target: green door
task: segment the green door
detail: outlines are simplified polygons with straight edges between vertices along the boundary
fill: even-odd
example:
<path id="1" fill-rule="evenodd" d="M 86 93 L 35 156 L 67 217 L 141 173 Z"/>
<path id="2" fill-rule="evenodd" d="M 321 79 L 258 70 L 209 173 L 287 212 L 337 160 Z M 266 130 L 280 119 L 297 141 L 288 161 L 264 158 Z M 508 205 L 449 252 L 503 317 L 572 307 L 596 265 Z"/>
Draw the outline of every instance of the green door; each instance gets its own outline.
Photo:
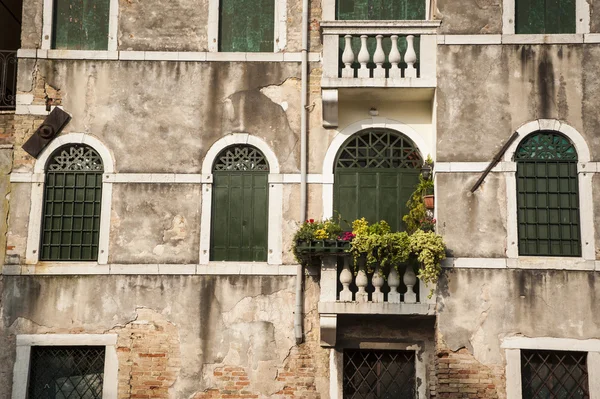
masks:
<path id="1" fill-rule="evenodd" d="M 268 233 L 268 166 L 264 157 L 256 148 L 248 146 L 236 146 L 225 149 L 217 158 L 214 170 L 212 202 L 211 245 L 210 259 L 216 261 L 267 261 Z"/>
<path id="2" fill-rule="evenodd" d="M 336 162 L 334 190 L 334 211 L 349 223 L 356 219 L 364 217 L 371 223 L 386 219 L 393 231 L 404 231 L 402 217 L 408 212 L 406 204 L 419 181 L 418 179 L 422 162 L 422 158 L 415 146 L 408 138 L 397 132 L 387 129 L 369 129 L 353 135 L 341 149 Z M 350 225 L 344 225 L 344 229 L 349 229 Z"/>

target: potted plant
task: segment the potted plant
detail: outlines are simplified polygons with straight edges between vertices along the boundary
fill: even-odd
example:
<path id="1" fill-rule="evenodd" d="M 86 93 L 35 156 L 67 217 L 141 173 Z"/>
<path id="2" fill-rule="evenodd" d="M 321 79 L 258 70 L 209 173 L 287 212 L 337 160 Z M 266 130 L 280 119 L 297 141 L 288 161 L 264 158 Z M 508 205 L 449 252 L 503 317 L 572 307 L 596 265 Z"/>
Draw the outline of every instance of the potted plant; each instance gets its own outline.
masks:
<path id="1" fill-rule="evenodd" d="M 342 236 L 342 230 L 339 224 L 332 219 L 328 219 L 324 221 L 317 221 L 313 219 L 309 219 L 300 225 L 293 238 L 292 250 L 297 260 L 301 263 L 306 264 L 308 260 L 312 255 L 322 253 L 334 253 L 343 251 L 349 246 L 348 239 L 344 240 Z"/>

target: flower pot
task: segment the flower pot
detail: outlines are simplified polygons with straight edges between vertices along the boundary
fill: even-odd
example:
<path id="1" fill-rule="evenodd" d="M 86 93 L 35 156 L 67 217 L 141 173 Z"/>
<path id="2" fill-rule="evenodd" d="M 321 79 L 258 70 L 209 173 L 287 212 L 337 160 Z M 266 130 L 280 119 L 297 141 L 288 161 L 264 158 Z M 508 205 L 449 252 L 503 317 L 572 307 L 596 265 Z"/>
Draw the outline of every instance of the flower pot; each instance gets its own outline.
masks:
<path id="1" fill-rule="evenodd" d="M 424 195 L 423 198 L 424 204 L 427 209 L 434 209 L 434 195 Z"/>

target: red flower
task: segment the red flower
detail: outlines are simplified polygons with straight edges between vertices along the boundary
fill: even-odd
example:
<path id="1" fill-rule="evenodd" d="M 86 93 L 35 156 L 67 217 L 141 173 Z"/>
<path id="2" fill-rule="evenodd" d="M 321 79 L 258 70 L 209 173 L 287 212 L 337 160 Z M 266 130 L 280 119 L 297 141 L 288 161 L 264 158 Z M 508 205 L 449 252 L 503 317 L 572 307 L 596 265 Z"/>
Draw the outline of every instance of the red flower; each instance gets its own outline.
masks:
<path id="1" fill-rule="evenodd" d="M 314 223 L 314 219 L 309 219 L 310 224 L 311 223 Z"/>

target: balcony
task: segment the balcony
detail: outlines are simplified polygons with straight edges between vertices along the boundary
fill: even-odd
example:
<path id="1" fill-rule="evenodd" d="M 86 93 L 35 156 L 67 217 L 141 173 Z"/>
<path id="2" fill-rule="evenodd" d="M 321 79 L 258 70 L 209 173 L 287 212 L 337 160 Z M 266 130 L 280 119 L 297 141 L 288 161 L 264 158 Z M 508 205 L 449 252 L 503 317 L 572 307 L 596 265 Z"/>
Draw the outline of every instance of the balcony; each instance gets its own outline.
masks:
<path id="1" fill-rule="evenodd" d="M 353 260 L 350 254 L 336 254 L 321 257 L 321 289 L 319 307 L 322 346 L 335 346 L 337 322 L 337 316 L 341 314 L 352 315 L 376 315 L 417 316 L 435 316 L 435 297 L 428 298 L 430 289 L 420 282 L 412 270 L 403 265 L 397 271 L 393 269 L 385 275 L 376 270 L 372 273 L 367 273 L 361 266 L 355 276 L 351 264 Z"/>
<path id="2" fill-rule="evenodd" d="M 399 98 L 431 98 L 437 84 L 436 73 L 437 51 L 437 30 L 441 21 L 426 20 L 428 21 L 323 21 L 321 25 L 323 36 L 323 73 L 321 82 L 323 105 L 323 126 L 330 128 L 338 127 L 338 97 L 359 98 L 365 95 L 364 89 L 389 89 L 385 96 Z M 380 91 L 372 90 L 366 95 L 371 98 L 383 95 Z"/>

